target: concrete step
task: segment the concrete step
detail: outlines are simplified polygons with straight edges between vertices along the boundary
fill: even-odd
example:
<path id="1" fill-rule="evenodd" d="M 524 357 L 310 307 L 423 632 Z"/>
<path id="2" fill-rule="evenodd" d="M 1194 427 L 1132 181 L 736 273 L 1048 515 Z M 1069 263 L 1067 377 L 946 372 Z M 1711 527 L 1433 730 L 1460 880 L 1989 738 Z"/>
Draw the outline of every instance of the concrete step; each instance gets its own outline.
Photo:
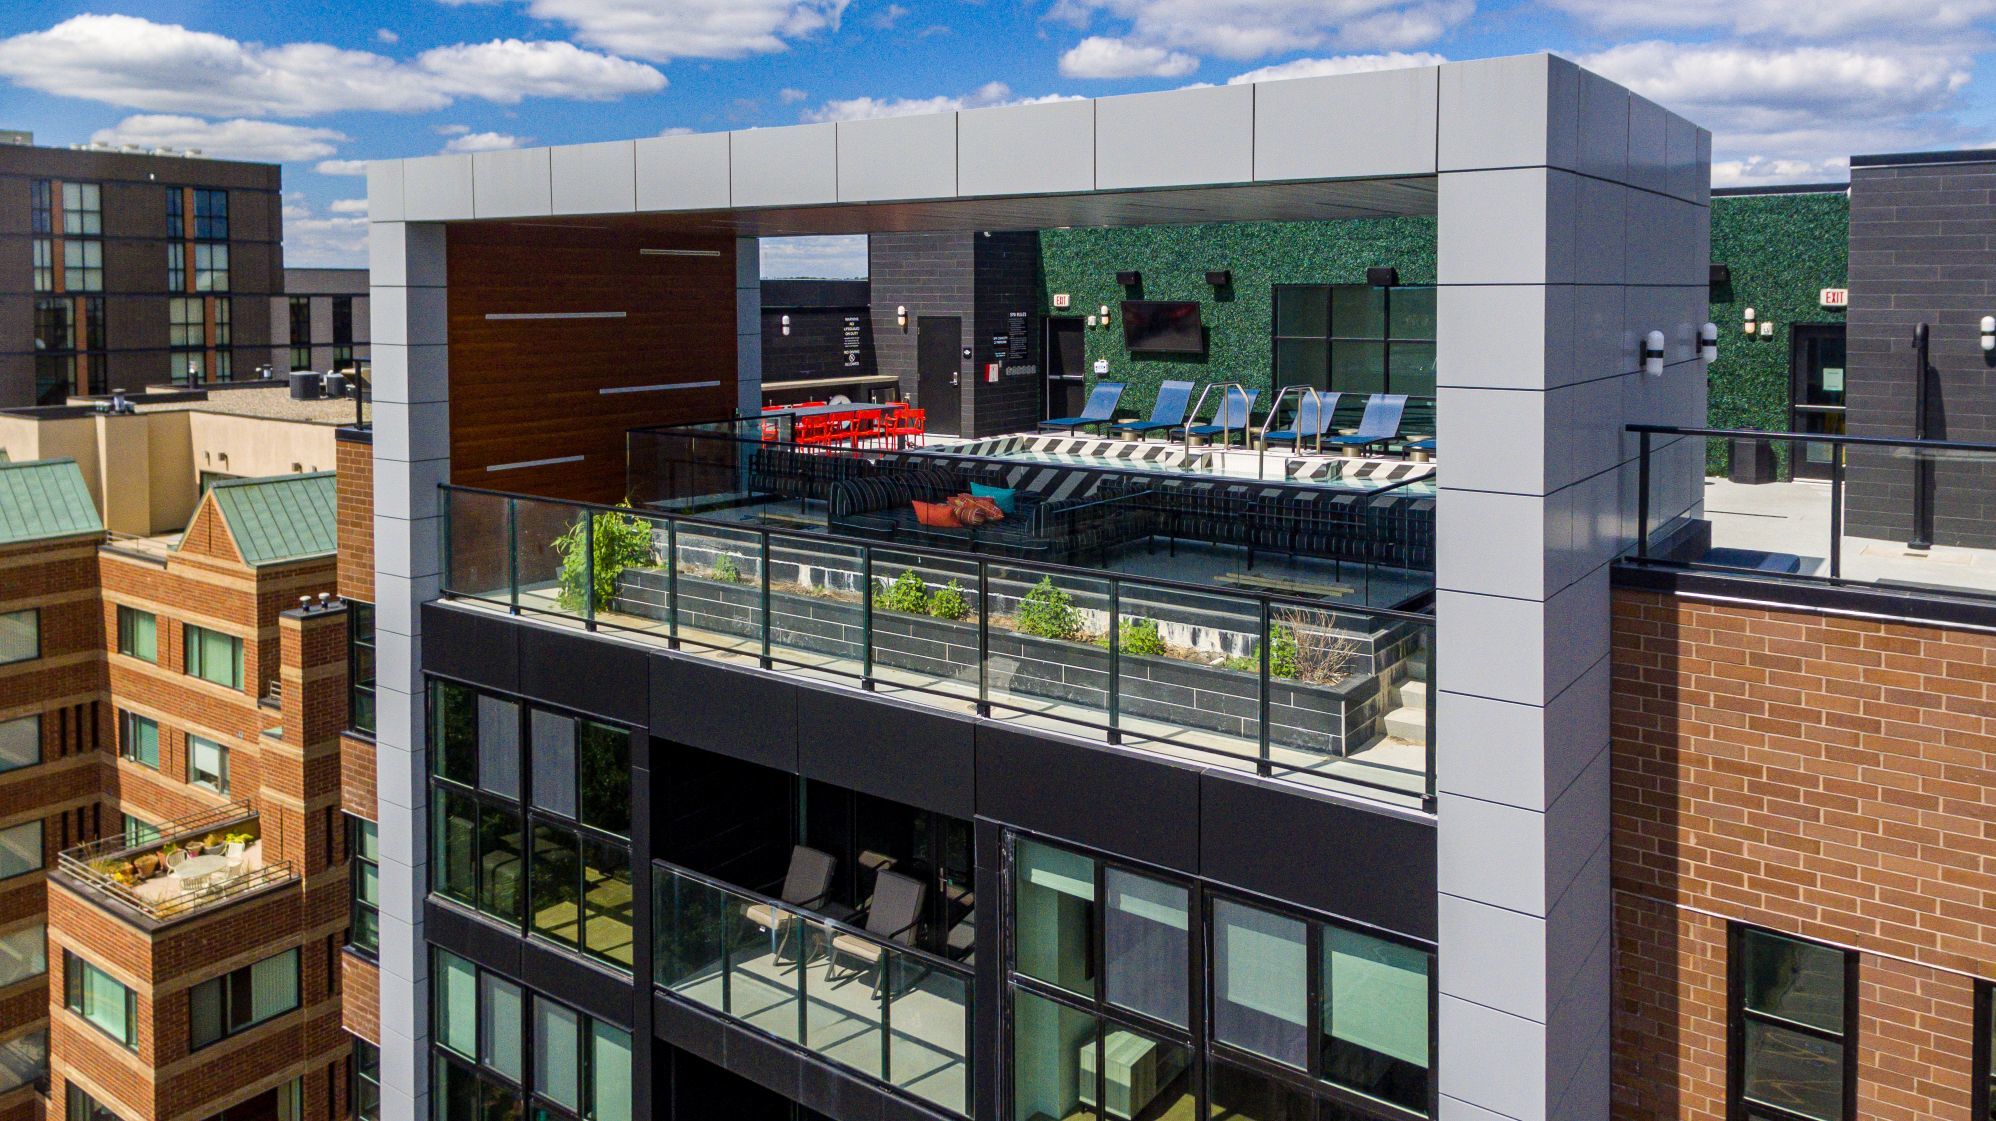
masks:
<path id="1" fill-rule="evenodd" d="M 1395 687 L 1398 699 L 1398 704 L 1402 707 L 1426 709 L 1429 690 L 1428 682 L 1420 680 L 1406 680 Z"/>
<path id="2" fill-rule="evenodd" d="M 1383 720 L 1384 729 L 1387 735 L 1416 743 L 1425 743 L 1427 738 L 1427 716 L 1425 708 L 1404 707 L 1388 713 Z"/>

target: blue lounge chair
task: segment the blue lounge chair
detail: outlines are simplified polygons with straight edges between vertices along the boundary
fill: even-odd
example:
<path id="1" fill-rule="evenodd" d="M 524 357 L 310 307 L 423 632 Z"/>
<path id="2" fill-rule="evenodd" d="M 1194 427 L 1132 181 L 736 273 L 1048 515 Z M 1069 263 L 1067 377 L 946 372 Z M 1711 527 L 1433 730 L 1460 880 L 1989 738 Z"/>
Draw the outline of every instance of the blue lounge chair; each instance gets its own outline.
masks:
<path id="1" fill-rule="evenodd" d="M 1322 443 L 1330 446 L 1359 450 L 1397 439 L 1407 400 L 1407 395 L 1391 394 L 1374 394 L 1369 398 L 1362 416 L 1358 432 L 1354 434 L 1326 437 Z"/>
<path id="2" fill-rule="evenodd" d="M 1318 394 L 1306 393 L 1300 398 L 1296 414 L 1288 428 L 1265 432 L 1263 438 L 1265 443 L 1289 443 L 1300 449 L 1305 440 L 1316 441 L 1319 445 L 1329 429 L 1341 397 L 1338 391 Z"/>
<path id="3" fill-rule="evenodd" d="M 1196 436 L 1227 443 L 1231 433 L 1237 430 L 1241 432 L 1244 440 L 1249 427 L 1253 405 L 1258 395 L 1258 390 L 1230 387 L 1224 390 L 1221 405 L 1211 423 L 1191 426 L 1187 431 L 1187 437 Z"/>
<path id="4" fill-rule="evenodd" d="M 1133 434 L 1140 438 L 1150 432 L 1161 431 L 1167 433 L 1184 426 L 1194 387 L 1192 381 L 1163 381 L 1158 391 L 1149 421 L 1112 425 L 1110 431 Z"/>
<path id="5" fill-rule="evenodd" d="M 1110 423 L 1125 387 L 1122 382 L 1098 382 L 1092 391 L 1081 415 L 1074 417 L 1049 419 L 1041 421 L 1039 427 L 1043 429 L 1052 428 L 1072 430 Z"/>

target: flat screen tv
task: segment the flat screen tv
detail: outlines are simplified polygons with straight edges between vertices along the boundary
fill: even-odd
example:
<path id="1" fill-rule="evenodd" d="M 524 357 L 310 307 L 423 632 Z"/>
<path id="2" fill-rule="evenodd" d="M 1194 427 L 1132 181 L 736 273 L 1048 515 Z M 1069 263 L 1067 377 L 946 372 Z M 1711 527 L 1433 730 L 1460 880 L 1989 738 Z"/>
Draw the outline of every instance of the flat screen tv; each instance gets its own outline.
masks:
<path id="1" fill-rule="evenodd" d="M 1203 354 L 1206 349 L 1199 303 L 1192 301 L 1122 301 L 1121 308 L 1126 346 L 1131 353 L 1156 353 Z"/>

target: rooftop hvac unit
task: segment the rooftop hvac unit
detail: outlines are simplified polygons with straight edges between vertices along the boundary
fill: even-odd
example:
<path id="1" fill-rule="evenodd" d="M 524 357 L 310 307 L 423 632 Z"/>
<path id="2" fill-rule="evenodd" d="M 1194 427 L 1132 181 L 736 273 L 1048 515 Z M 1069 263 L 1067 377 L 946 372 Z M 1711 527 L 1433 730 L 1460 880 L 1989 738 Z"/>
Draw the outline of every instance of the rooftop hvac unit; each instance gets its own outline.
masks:
<path id="1" fill-rule="evenodd" d="M 336 371 L 325 373 L 323 382 L 324 396 L 328 398 L 342 398 L 347 395 L 348 383 L 346 376 L 342 373 Z"/>
<path id="2" fill-rule="evenodd" d="M 290 397 L 294 400 L 314 400 L 323 398 L 325 386 L 324 375 L 313 371 L 295 371 L 290 374 Z"/>

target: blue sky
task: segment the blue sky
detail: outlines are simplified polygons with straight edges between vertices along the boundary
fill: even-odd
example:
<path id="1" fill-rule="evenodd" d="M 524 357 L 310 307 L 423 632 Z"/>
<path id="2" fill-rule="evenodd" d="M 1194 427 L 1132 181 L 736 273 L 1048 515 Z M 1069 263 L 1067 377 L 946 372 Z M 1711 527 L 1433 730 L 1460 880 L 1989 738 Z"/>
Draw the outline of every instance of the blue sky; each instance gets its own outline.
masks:
<path id="1" fill-rule="evenodd" d="M 209 154 L 284 163 L 287 264 L 363 264 L 364 180 L 354 173 L 365 159 L 887 115 L 1058 97 L 1124 93 L 1259 77 L 1328 73 L 1552 49 L 1604 73 L 1714 129 L 1717 182 L 1762 183 L 1840 180 L 1849 153 L 1996 145 L 1996 96 L 1978 72 L 1996 37 L 1996 0 L 1370 0 L 346 0 L 342 3 L 102 0 L 92 3 L 0 1 L 0 127 L 29 128 L 43 144 L 104 142 L 200 149 Z M 844 276 L 864 261 L 854 240 L 812 239 L 768 248 L 766 273 Z"/>

